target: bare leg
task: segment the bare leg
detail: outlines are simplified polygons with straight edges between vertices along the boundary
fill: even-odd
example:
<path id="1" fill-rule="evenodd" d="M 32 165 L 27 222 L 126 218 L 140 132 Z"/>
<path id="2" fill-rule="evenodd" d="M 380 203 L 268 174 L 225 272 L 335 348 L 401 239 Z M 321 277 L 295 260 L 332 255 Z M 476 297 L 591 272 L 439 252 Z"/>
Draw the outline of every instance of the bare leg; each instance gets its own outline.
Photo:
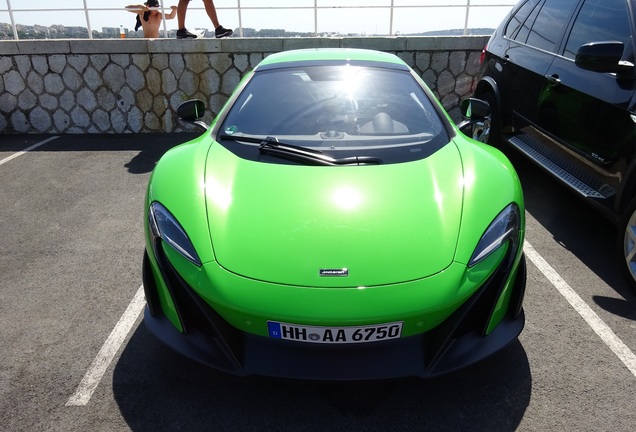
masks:
<path id="1" fill-rule="evenodd" d="M 177 13 L 178 29 L 184 29 L 185 27 L 185 18 L 189 1 L 190 0 L 179 0 L 179 2 L 177 8 Z"/>
<path id="2" fill-rule="evenodd" d="M 207 13 L 212 22 L 215 29 L 219 27 L 220 25 L 217 15 L 213 0 L 203 0 L 205 7 Z M 180 5 L 181 3 L 184 0 L 180 0 Z"/>

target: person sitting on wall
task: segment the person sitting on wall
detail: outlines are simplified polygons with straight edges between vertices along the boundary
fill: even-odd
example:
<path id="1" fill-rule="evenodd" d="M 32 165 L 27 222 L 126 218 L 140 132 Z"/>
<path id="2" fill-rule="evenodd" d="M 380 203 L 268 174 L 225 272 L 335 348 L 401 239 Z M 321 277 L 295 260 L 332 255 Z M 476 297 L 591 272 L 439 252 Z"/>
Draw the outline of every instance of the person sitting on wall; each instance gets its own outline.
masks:
<path id="1" fill-rule="evenodd" d="M 162 20 L 162 15 L 166 19 L 171 19 L 175 18 L 177 10 L 177 6 L 171 6 L 171 11 L 168 15 L 159 11 L 160 6 L 158 0 L 148 0 L 142 5 L 132 5 L 126 6 L 126 10 L 137 14 L 136 20 L 135 31 L 137 31 L 139 27 L 143 27 L 144 37 L 149 38 L 159 38 L 159 30 Z"/>

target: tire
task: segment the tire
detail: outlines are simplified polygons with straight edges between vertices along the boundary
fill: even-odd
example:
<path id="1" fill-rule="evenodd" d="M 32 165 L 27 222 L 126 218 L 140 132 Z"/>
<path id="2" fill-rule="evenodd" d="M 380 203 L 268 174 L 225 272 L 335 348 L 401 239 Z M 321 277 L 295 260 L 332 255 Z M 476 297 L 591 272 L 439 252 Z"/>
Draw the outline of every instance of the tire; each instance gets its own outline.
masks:
<path id="1" fill-rule="evenodd" d="M 636 291 L 636 198 L 633 198 L 627 207 L 620 220 L 617 241 L 617 249 L 621 267 L 628 284 L 635 293 Z"/>

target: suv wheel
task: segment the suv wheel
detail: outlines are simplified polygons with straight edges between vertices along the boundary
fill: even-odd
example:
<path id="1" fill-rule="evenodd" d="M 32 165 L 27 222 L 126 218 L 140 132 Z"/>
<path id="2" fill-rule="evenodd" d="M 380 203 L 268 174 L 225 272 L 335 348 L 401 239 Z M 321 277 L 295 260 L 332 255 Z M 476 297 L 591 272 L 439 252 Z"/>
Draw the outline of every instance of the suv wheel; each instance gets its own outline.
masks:
<path id="1" fill-rule="evenodd" d="M 617 245 L 622 264 L 623 270 L 629 284 L 633 290 L 636 290 L 636 197 L 629 204 L 621 220 L 619 227 L 619 232 Z"/>

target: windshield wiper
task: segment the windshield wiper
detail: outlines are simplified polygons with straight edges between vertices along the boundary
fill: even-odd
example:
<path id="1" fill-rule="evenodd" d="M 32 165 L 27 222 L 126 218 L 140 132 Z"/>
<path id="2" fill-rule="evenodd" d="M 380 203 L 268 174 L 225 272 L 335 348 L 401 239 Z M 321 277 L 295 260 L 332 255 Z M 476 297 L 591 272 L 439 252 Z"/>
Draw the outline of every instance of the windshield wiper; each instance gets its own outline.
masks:
<path id="1" fill-rule="evenodd" d="M 258 148 L 261 154 L 266 154 L 295 160 L 305 162 L 310 164 L 332 166 L 355 165 L 382 164 L 382 159 L 371 156 L 356 156 L 341 158 L 333 158 L 316 149 L 289 144 L 279 142 L 277 138 L 273 137 L 261 138 L 245 136 L 223 135 L 219 139 L 226 139 L 256 143 L 260 144 Z"/>

